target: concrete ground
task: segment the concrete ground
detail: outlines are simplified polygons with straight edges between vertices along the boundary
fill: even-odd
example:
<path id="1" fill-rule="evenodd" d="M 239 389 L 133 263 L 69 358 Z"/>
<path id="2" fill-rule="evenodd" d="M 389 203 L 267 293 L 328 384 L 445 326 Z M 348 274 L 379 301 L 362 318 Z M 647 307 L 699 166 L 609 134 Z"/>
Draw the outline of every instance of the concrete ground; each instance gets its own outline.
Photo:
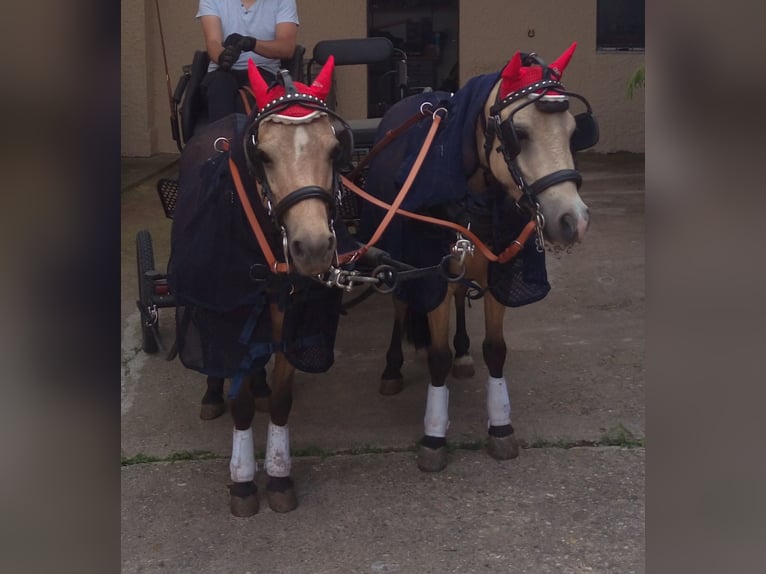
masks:
<path id="1" fill-rule="evenodd" d="M 449 379 L 451 456 L 447 470 L 433 475 L 418 471 L 413 446 L 420 437 L 428 378 L 423 354 L 406 350 L 405 388 L 398 396 L 382 397 L 377 390 L 390 328 L 390 302 L 378 294 L 341 317 L 334 367 L 323 375 L 296 374 L 295 400 L 290 422 L 299 508 L 285 515 L 272 512 L 263 498 L 259 515 L 245 519 L 231 517 L 228 508 L 228 464 L 232 424 L 228 414 L 207 423 L 197 418 L 205 377 L 158 356 L 140 352 L 139 316 L 136 307 L 135 233 L 146 228 L 153 234 L 156 267 L 165 270 L 171 221 L 165 218 L 154 187 L 158 177 L 175 177 L 174 156 L 124 162 L 122 205 L 123 332 L 122 423 L 122 572 L 237 573 L 435 572 L 644 573 L 644 156 L 585 154 L 581 160 L 584 182 L 581 194 L 591 211 L 591 228 L 585 242 L 566 252 L 548 252 L 548 269 L 552 292 L 542 302 L 507 312 L 505 337 L 510 349 L 506 366 L 516 431 L 525 448 L 515 461 L 497 462 L 480 447 L 485 434 L 484 382 L 488 374 L 481 361 L 482 319 L 480 302 L 467 312 L 477 374 L 470 380 Z M 256 449 L 262 458 L 267 416 L 256 414 Z M 173 340 L 173 311 L 165 309 L 160 318 L 165 342 Z"/>

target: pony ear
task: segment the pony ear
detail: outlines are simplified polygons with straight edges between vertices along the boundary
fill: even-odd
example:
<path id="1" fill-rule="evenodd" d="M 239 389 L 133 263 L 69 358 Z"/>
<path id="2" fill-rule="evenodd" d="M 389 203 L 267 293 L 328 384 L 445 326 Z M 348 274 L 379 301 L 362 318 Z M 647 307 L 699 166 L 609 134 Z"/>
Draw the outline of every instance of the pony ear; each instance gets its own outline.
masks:
<path id="1" fill-rule="evenodd" d="M 252 91 L 255 98 L 256 104 L 259 110 L 263 108 L 268 103 L 267 96 L 268 87 L 266 83 L 253 60 L 249 58 L 248 63 L 248 75 Z"/>
<path id="2" fill-rule="evenodd" d="M 520 52 L 516 52 L 501 73 L 502 82 L 501 83 L 499 95 L 501 99 L 503 98 L 513 91 L 519 82 L 521 73 L 521 56 Z"/>
<path id="3" fill-rule="evenodd" d="M 320 72 L 312 83 L 309 89 L 310 93 L 325 102 L 332 86 L 332 77 L 334 69 L 334 56 L 330 55 Z"/>
<path id="4" fill-rule="evenodd" d="M 549 67 L 557 74 L 559 79 L 560 79 L 572 56 L 577 46 L 577 42 L 573 42 L 569 48 L 560 56 L 555 61 L 551 63 Z"/>

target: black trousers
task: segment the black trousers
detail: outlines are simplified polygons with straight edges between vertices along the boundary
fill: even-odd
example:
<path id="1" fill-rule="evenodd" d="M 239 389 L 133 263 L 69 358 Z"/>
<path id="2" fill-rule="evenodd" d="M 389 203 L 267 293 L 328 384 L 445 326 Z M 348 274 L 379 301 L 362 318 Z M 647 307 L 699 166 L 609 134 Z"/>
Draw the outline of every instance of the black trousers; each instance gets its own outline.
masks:
<path id="1" fill-rule="evenodd" d="M 203 95 L 207 101 L 208 115 L 211 122 L 236 112 L 244 113 L 245 109 L 239 91 L 240 87 L 249 86 L 248 70 L 236 70 L 224 71 L 220 69 L 206 73 L 201 83 Z M 269 71 L 259 68 L 259 72 L 269 86 L 276 77 Z"/>

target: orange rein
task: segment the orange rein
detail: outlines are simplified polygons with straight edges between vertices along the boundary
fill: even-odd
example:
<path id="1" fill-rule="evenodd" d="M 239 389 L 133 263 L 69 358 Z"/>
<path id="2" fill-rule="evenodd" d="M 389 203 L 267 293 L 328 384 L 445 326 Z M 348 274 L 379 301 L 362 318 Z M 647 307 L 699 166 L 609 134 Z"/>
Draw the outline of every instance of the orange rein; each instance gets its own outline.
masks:
<path id="1" fill-rule="evenodd" d="M 345 186 L 360 197 L 377 206 L 388 210 L 368 243 L 355 250 L 338 256 L 338 264 L 353 262 L 359 258 L 380 239 L 393 218 L 397 214 L 417 220 L 453 229 L 470 240 L 486 259 L 495 262 L 504 263 L 511 260 L 517 255 L 536 228 L 536 220 L 532 219 L 525 226 L 517 239 L 498 255 L 494 254 L 489 247 L 467 228 L 452 222 L 415 213 L 400 208 L 416 177 L 429 150 L 442 119 L 437 110 L 433 114 L 433 122 L 413 165 L 403 185 L 391 205 L 365 192 L 344 176 L 340 178 Z M 239 171 L 232 158 L 229 156 L 229 165 L 235 187 L 250 225 L 271 271 L 276 274 L 289 272 L 289 264 L 277 260 L 258 221 L 245 190 Z M 389 131 L 381 142 L 373 148 L 370 154 L 375 154 L 401 132 L 413 125 L 423 115 L 422 111 L 397 129 Z M 222 151 L 228 151 L 228 142 L 223 142 Z M 359 172 L 358 168 L 351 174 Z"/>

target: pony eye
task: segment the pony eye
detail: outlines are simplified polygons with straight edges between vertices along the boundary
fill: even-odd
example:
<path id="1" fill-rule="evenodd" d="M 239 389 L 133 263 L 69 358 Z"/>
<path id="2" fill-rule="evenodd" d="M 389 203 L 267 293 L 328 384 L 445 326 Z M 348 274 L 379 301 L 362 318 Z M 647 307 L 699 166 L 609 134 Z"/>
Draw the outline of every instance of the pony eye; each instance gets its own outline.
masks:
<path id="1" fill-rule="evenodd" d="M 334 162 L 340 159 L 341 159 L 342 153 L 342 149 L 339 143 L 338 145 L 334 146 L 332 150 L 330 152 L 330 160 Z"/>
<path id="2" fill-rule="evenodd" d="M 271 159 L 266 152 L 260 149 L 256 149 L 253 155 L 253 160 L 265 165 L 271 163 Z"/>

